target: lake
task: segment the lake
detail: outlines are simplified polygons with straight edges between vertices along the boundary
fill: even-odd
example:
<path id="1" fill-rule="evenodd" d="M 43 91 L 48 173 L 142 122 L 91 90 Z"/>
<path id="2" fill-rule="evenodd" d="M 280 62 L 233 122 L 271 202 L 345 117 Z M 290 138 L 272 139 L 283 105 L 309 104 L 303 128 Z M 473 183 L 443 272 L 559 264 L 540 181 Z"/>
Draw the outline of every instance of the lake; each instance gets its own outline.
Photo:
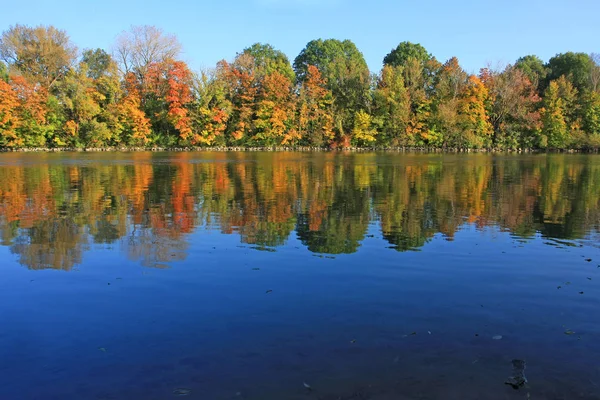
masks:
<path id="1" fill-rule="evenodd" d="M 123 153 L 0 154 L 0 400 L 157 399 L 600 399 L 600 155 L 549 155 L 423 154 L 327 152 L 135 152 Z M 504 382 L 514 377 L 513 360 L 524 360 L 527 382 L 516 389 Z"/>

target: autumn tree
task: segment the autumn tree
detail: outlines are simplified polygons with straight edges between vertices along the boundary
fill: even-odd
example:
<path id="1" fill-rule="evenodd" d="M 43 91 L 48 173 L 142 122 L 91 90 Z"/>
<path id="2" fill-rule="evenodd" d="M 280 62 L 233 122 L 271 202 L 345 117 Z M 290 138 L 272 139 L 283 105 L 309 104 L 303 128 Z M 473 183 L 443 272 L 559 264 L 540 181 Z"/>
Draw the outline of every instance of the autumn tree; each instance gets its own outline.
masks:
<path id="1" fill-rule="evenodd" d="M 458 105 L 458 123 L 460 127 L 463 145 L 472 148 L 490 147 L 493 130 L 486 108 L 486 104 L 489 96 L 488 90 L 481 80 L 476 75 L 471 75 L 460 93 Z"/>
<path id="2" fill-rule="evenodd" d="M 296 78 L 294 71 L 287 56 L 281 51 L 276 49 L 270 44 L 255 43 L 251 46 L 244 49 L 242 53 L 252 57 L 258 73 L 264 75 L 268 75 L 274 72 L 278 72 L 286 78 L 293 84 Z"/>
<path id="3" fill-rule="evenodd" d="M 376 87 L 373 94 L 373 108 L 374 122 L 379 126 L 380 140 L 384 145 L 400 146 L 415 145 L 415 139 L 408 127 L 411 112 L 410 95 L 405 83 L 403 75 L 405 67 L 385 65 L 378 78 Z"/>
<path id="4" fill-rule="evenodd" d="M 264 77 L 262 84 L 262 89 L 257 100 L 256 119 L 254 123 L 256 129 L 252 140 L 259 144 L 268 146 L 279 145 L 293 145 L 297 143 L 300 137 L 297 127 L 294 125 L 295 115 L 295 104 L 293 100 L 292 83 L 289 78 L 277 71 L 274 71 Z"/>
<path id="5" fill-rule="evenodd" d="M 151 133 L 151 125 L 150 121 L 142 109 L 141 96 L 134 73 L 128 73 L 125 77 L 124 94 L 115 106 L 114 113 L 120 126 L 121 136 L 120 141 L 128 145 L 139 146 L 148 145 L 151 141 L 150 135 Z"/>
<path id="6" fill-rule="evenodd" d="M 310 65 L 315 66 L 326 80 L 328 89 L 332 92 L 334 100 L 334 121 L 339 141 L 347 141 L 349 132 L 353 129 L 355 113 L 361 110 L 367 110 L 370 102 L 370 88 L 371 82 L 370 73 L 363 56 L 354 43 L 348 40 L 341 41 L 333 39 L 322 40 L 318 39 L 309 42 L 294 61 L 294 69 L 300 82 L 304 82 Z"/>
<path id="7" fill-rule="evenodd" d="M 253 56 L 247 54 L 242 54 L 237 56 L 233 63 L 229 63 L 225 61 L 221 61 L 218 66 L 219 72 L 225 81 L 227 89 L 227 98 L 231 103 L 233 107 L 231 115 L 229 119 L 228 130 L 229 139 L 232 144 L 242 144 L 246 143 L 253 133 L 253 124 L 256 100 L 258 93 L 258 76 Z"/>
<path id="8" fill-rule="evenodd" d="M 543 107 L 541 111 L 543 127 L 543 133 L 547 139 L 547 146 L 551 148 L 562 149 L 566 148 L 570 144 L 571 138 L 571 133 L 579 127 L 576 118 L 577 114 L 576 105 L 577 90 L 564 74 L 557 79 L 550 82 L 544 94 Z"/>
<path id="9" fill-rule="evenodd" d="M 134 73 L 139 81 L 144 83 L 150 65 L 163 63 L 169 60 L 177 60 L 181 50 L 181 45 L 175 35 L 165 33 L 163 30 L 154 26 L 145 25 L 141 26 L 132 26 L 128 31 L 124 31 L 118 36 L 114 50 L 114 56 L 120 66 L 122 74 L 126 74 L 130 72 Z"/>
<path id="10" fill-rule="evenodd" d="M 31 147 L 44 146 L 46 142 L 46 116 L 48 111 L 47 106 L 47 92 L 43 87 L 29 83 L 21 76 L 13 76 L 6 82 L 0 79 L 0 147 Z"/>
<path id="11" fill-rule="evenodd" d="M 77 48 L 72 44 L 67 33 L 52 26 L 29 27 L 22 25 L 15 25 L 3 33 L 0 39 L 0 59 L 7 63 L 10 69 L 17 73 L 22 75 L 31 82 L 40 84 L 47 90 L 66 74 L 75 61 L 77 52 Z"/>
<path id="12" fill-rule="evenodd" d="M 184 62 L 169 60 L 153 63 L 148 66 L 145 82 L 138 82 L 143 98 L 143 104 L 146 114 L 150 117 L 154 131 L 162 134 L 161 141 L 165 144 L 175 144 L 177 140 L 190 141 L 193 133 L 188 108 L 193 99 L 191 90 L 192 84 L 192 73 Z"/>
<path id="13" fill-rule="evenodd" d="M 482 69 L 480 77 L 489 91 L 489 115 L 494 131 L 494 144 L 502 148 L 509 148 L 514 149 L 520 147 L 530 148 L 538 145 L 541 124 L 539 110 L 541 99 L 537 93 L 537 88 L 530 80 L 522 69 L 509 65 L 503 71 L 499 72 L 488 69 Z"/>
<path id="14" fill-rule="evenodd" d="M 326 82 L 316 66 L 308 65 L 306 76 L 301 86 L 298 101 L 298 124 L 299 134 L 303 143 L 309 145 L 319 147 L 330 144 L 334 137 L 333 128 L 332 106 L 333 98 L 331 91 L 327 87 Z"/>
<path id="15" fill-rule="evenodd" d="M 467 84 L 468 80 L 468 75 L 460 66 L 457 58 L 453 57 L 444 64 L 436 76 L 435 87 L 435 94 L 433 98 L 432 111 L 432 125 L 431 129 L 442 133 L 444 146 L 455 147 L 461 148 L 467 146 L 461 131 L 459 124 L 459 97 Z"/>
<path id="16" fill-rule="evenodd" d="M 518 59 L 515 64 L 514 67 L 519 70 L 525 75 L 535 88 L 539 91 L 541 87 L 546 80 L 548 73 L 548 69 L 542 60 L 538 57 L 534 55 L 528 55 Z"/>
<path id="17" fill-rule="evenodd" d="M 590 53 L 590 58 L 593 62 L 593 64 L 590 73 L 590 89 L 594 92 L 600 92 L 600 53 Z"/>
<path id="18" fill-rule="evenodd" d="M 227 94 L 226 83 L 218 73 L 218 70 L 203 71 L 194 77 L 192 89 L 195 101 L 190 108 L 190 117 L 192 122 L 193 144 L 210 146 L 217 145 L 224 145 L 226 140 L 224 135 L 231 112 L 231 102 L 226 98 Z"/>

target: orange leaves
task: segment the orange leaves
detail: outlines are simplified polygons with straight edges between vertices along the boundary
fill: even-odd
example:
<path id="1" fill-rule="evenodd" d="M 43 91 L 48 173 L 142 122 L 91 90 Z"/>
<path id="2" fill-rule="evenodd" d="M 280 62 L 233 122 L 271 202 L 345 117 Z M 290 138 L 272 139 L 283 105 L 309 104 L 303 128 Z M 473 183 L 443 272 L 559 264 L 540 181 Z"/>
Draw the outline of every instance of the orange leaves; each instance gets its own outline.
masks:
<path id="1" fill-rule="evenodd" d="M 317 67 L 310 65 L 307 68 L 307 74 L 300 91 L 299 102 L 299 122 L 298 120 L 299 135 L 304 138 L 307 143 L 314 146 L 330 145 L 334 137 L 332 108 L 333 98 L 331 92 L 326 87 L 326 82 Z"/>
<path id="2" fill-rule="evenodd" d="M 29 84 L 23 77 L 18 76 L 11 77 L 8 83 L 0 79 L 0 145 L 10 147 L 17 147 L 23 145 L 25 136 L 21 130 L 32 124 L 43 124 L 45 120 L 47 109 L 46 104 L 47 96 L 47 92 L 38 85 Z"/>
<path id="3" fill-rule="evenodd" d="M 138 93 L 134 90 L 123 97 L 117 106 L 117 113 L 119 117 L 119 121 L 123 126 L 128 137 L 128 142 L 132 144 L 139 144 L 144 145 L 149 142 L 149 136 L 151 132 L 151 126 L 149 120 L 141 109 L 141 102 Z"/>
<path id="4" fill-rule="evenodd" d="M 488 90 L 480 79 L 474 75 L 470 75 L 468 80 L 461 93 L 458 106 L 459 118 L 464 125 L 467 135 L 474 134 L 475 138 L 469 138 L 470 144 L 476 147 L 481 147 L 489 143 L 484 138 L 490 136 L 493 131 L 486 109 L 485 103 L 489 95 Z"/>
<path id="5" fill-rule="evenodd" d="M 291 128 L 295 115 L 294 104 L 292 98 L 291 83 L 288 78 L 277 71 L 275 71 L 270 74 L 265 76 L 262 82 L 262 89 L 256 106 L 257 108 L 255 124 L 256 132 L 254 139 L 263 144 L 270 145 L 293 144 L 299 137 L 296 131 Z"/>
<path id="6" fill-rule="evenodd" d="M 192 135 L 191 120 L 188 115 L 188 109 L 185 107 L 194 99 L 191 92 L 192 78 L 192 73 L 184 62 L 171 60 L 167 60 L 163 62 L 149 64 L 146 80 L 147 91 L 157 97 L 165 100 L 168 108 L 167 119 L 176 129 L 182 139 L 187 139 Z"/>
<path id="7" fill-rule="evenodd" d="M 20 103 L 17 93 L 13 90 L 12 86 L 0 79 L 0 143 L 9 147 L 19 146 L 23 140 L 18 137 L 16 129 L 20 126 L 21 122 L 17 114 Z"/>

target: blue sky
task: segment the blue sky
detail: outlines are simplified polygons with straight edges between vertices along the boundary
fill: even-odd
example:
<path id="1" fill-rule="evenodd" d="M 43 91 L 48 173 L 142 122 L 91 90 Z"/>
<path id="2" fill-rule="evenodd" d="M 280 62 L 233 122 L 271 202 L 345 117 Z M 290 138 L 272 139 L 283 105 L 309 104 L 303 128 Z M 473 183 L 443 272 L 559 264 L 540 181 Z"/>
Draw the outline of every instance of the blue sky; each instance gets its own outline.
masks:
<path id="1" fill-rule="evenodd" d="M 353 0 L 248 0 L 210 1 L 176 0 L 172 2 L 152 0 L 107 0 L 103 1 L 81 0 L 65 0 L 58 2 L 37 0 L 9 1 L 0 8 L 0 31 L 16 23 L 29 25 L 50 24 L 67 31 L 79 48 L 111 48 L 117 34 L 131 25 L 155 25 L 170 33 L 176 34 L 184 48 L 183 58 L 193 68 L 212 67 L 220 59 L 232 59 L 235 53 L 256 42 L 266 42 L 285 52 L 292 61 L 309 40 L 320 38 L 350 39 L 356 43 L 373 71 L 379 70 L 384 56 L 401 41 L 410 41 L 422 44 L 442 62 L 455 55 L 467 71 L 474 72 L 489 63 L 493 65 L 511 63 L 522 55 L 535 54 L 546 60 L 557 53 L 568 51 L 600 52 L 600 23 L 596 20 L 600 12 L 600 0 L 505 0 L 487 1 L 465 0 L 461 1 L 433 0 L 424 1 L 384 0 L 357 1 Z"/>

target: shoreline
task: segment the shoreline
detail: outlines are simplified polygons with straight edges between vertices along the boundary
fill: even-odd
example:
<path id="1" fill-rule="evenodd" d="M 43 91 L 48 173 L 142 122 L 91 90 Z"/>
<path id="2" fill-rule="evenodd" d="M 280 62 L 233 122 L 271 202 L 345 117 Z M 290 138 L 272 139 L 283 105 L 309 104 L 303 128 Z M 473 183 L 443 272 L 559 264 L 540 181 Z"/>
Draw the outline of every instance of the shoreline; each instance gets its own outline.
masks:
<path id="1" fill-rule="evenodd" d="M 199 151 L 212 152 L 374 152 L 378 151 L 387 152 L 412 153 L 461 153 L 522 154 L 558 153 L 575 154 L 599 154 L 600 149 L 496 149 L 492 148 L 476 149 L 448 148 L 406 147 L 359 147 L 337 148 L 302 146 L 267 146 L 253 147 L 231 146 L 199 147 L 195 146 L 179 147 L 164 147 L 160 146 L 144 147 L 127 146 L 125 147 L 79 148 L 68 147 L 54 148 L 43 147 L 27 148 L 0 148 L 0 153 L 23 153 L 42 152 L 46 153 L 59 152 L 74 152 L 78 153 L 89 152 L 195 152 Z"/>

